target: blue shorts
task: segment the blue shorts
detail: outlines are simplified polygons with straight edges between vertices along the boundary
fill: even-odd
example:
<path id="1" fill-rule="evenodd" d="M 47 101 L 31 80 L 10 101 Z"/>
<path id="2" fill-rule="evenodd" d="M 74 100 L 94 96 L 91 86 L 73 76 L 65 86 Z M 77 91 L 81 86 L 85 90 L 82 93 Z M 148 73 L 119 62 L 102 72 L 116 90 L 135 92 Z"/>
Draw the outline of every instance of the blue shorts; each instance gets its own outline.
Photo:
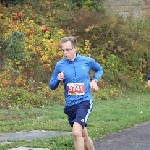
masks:
<path id="1" fill-rule="evenodd" d="M 74 106 L 66 106 L 64 109 L 64 113 L 68 115 L 68 119 L 69 123 L 71 126 L 72 128 L 75 121 L 76 122 L 77 122 L 82 125 L 83 128 L 87 126 L 87 123 L 88 119 L 93 107 L 93 101 L 91 100 L 85 100 L 87 101 L 82 101 L 81 103 L 73 105 Z"/>

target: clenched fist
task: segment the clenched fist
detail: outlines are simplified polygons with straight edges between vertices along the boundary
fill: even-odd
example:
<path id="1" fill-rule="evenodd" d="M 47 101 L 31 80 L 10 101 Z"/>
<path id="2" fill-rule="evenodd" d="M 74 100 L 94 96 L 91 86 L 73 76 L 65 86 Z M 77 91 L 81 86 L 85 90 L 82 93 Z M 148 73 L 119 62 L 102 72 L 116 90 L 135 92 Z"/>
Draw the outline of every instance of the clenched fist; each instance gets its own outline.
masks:
<path id="1" fill-rule="evenodd" d="M 57 77 L 59 79 L 57 80 L 63 81 L 64 79 L 64 72 L 60 72 L 62 73 L 59 73 Z"/>

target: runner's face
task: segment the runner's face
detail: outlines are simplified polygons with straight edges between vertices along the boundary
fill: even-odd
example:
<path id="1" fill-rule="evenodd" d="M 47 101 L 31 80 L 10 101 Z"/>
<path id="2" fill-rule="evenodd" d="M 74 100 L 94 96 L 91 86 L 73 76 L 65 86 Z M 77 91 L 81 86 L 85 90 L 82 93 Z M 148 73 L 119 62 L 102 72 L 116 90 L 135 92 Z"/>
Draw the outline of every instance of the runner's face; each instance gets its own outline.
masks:
<path id="1" fill-rule="evenodd" d="M 66 59 L 74 61 L 73 60 L 75 59 L 76 55 L 77 48 L 72 46 L 72 45 L 71 41 L 67 41 L 67 42 L 61 44 L 61 48 L 64 55 Z"/>

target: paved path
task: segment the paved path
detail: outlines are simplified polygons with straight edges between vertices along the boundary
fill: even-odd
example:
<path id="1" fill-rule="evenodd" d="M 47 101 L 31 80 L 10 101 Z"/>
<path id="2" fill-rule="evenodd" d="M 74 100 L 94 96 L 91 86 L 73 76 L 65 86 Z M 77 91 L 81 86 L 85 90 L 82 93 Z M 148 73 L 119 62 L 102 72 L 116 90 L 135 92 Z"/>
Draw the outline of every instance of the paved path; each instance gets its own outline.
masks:
<path id="1" fill-rule="evenodd" d="M 150 150 L 150 122 L 146 122 L 135 126 L 129 129 L 124 130 L 116 133 L 111 134 L 101 138 L 94 140 L 95 149 L 98 150 Z"/>
<path id="2" fill-rule="evenodd" d="M 30 140 L 39 139 L 52 137 L 64 135 L 69 134 L 71 134 L 71 132 L 63 132 L 51 131 L 47 131 L 41 130 L 43 131 L 38 130 L 34 130 L 34 131 L 27 132 L 23 132 L 11 133 L 0 134 L 0 145 L 3 145 L 8 144 L 10 143 L 6 141 L 11 140 Z M 13 148 L 8 150 L 48 150 L 50 149 L 42 148 L 34 148 L 20 147 L 16 147 L 18 148 Z"/>
<path id="3" fill-rule="evenodd" d="M 23 147 L 19 147 L 17 148 L 13 148 L 8 150 L 48 150 L 50 149 L 40 148 L 31 148 Z"/>
<path id="4" fill-rule="evenodd" d="M 0 134 L 0 141 L 16 140 L 30 140 L 46 138 L 50 137 L 59 136 L 67 134 L 72 134 L 69 132 L 63 132 L 51 131 L 47 131 L 41 130 L 43 131 L 38 130 L 34 130 L 34 131 L 27 132 L 23 132 L 11 133 Z"/>
<path id="5" fill-rule="evenodd" d="M 94 140 L 94 142 L 95 150 L 150 150 L 150 122 L 146 122 L 135 126 L 131 128 L 115 133 L 107 135 L 107 136 Z M 3 141 L 7 142 L 7 140 L 30 140 L 36 139 L 40 137 L 41 138 L 43 138 L 57 136 L 65 134 L 71 134 L 70 132 L 66 132 L 42 131 L 34 130 L 36 131 L 26 132 L 12 133 L 4 134 L 0 134 L 0 145 L 2 144 L 2 140 Z M 30 148 L 21 147 L 12 149 L 10 150 L 48 150 L 46 149 Z"/>

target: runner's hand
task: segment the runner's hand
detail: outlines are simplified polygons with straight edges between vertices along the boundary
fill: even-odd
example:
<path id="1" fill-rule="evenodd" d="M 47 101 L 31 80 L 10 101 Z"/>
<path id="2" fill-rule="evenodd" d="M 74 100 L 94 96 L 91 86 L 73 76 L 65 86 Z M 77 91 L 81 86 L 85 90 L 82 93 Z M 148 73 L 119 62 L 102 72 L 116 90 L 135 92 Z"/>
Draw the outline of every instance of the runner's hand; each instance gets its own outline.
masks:
<path id="1" fill-rule="evenodd" d="M 57 80 L 63 81 L 64 79 L 64 72 L 60 72 L 62 73 L 59 73 L 57 77 L 59 79 Z"/>
<path id="2" fill-rule="evenodd" d="M 94 80 L 93 79 L 90 83 L 90 87 L 92 90 L 92 91 L 96 92 L 98 90 L 98 86 L 96 81 Z"/>

